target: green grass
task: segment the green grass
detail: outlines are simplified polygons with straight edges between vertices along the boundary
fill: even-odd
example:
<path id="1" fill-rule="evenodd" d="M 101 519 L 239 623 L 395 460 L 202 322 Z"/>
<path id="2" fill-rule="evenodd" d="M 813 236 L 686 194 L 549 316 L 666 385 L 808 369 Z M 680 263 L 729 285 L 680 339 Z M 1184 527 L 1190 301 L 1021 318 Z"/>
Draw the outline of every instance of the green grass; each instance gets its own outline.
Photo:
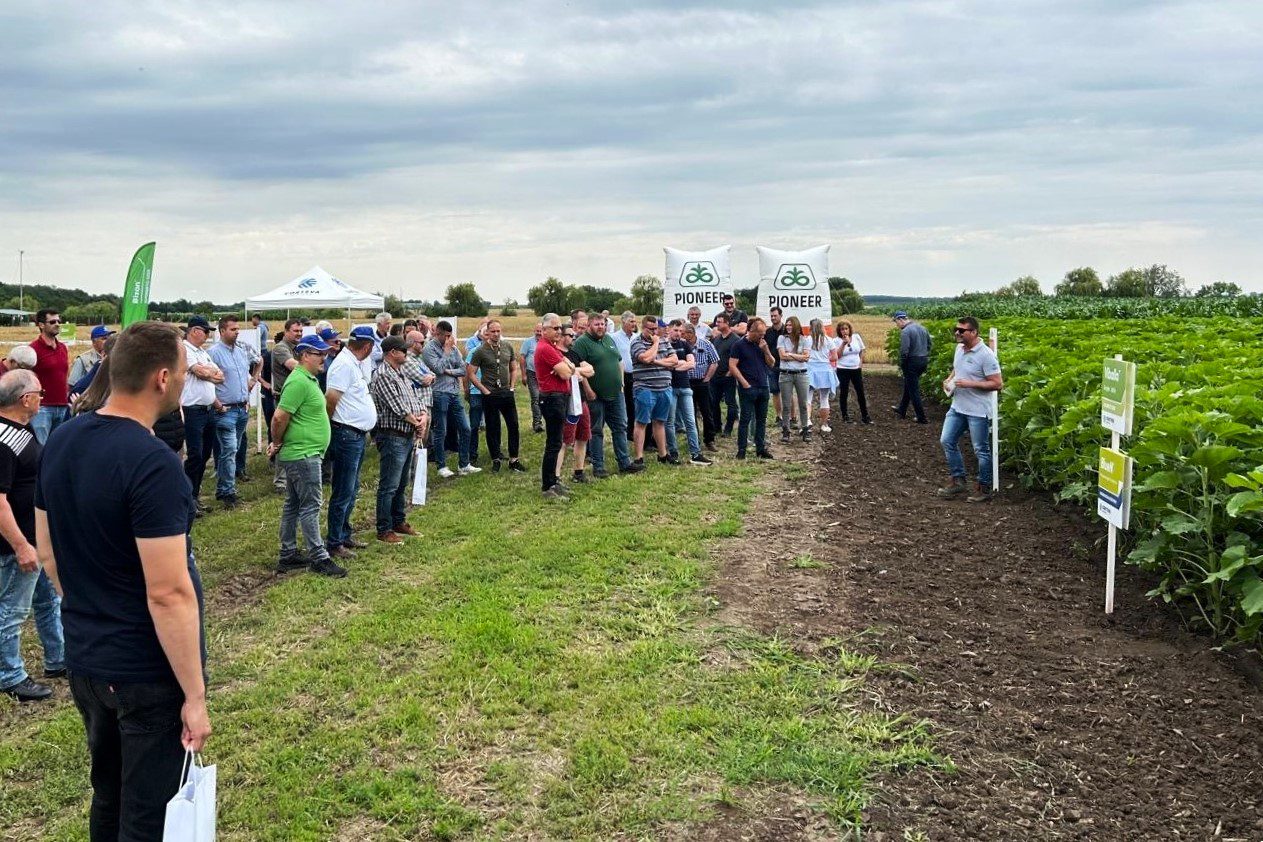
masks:
<path id="1" fill-rule="evenodd" d="M 350 562 L 350 577 L 336 582 L 302 574 L 272 581 L 259 574 L 275 561 L 278 504 L 257 461 L 244 508 L 199 520 L 194 536 L 213 607 L 207 621 L 211 661 L 210 711 L 215 730 L 205 756 L 220 767 L 220 833 L 225 840 L 412 839 L 522 835 L 600 838 L 647 835 L 708 820 L 717 805 L 750 803 L 788 791 L 800 794 L 846 828 L 856 824 L 876 773 L 937 763 L 924 724 L 878 713 L 859 691 L 868 662 L 837 649 L 817 660 L 799 656 L 787 642 L 712 624 L 703 588 L 715 571 L 710 552 L 718 540 L 738 535 L 764 467 L 725 459 L 709 469 L 651 467 L 647 473 L 577 488 L 573 501 L 547 504 L 538 497 L 537 477 L 500 474 L 431 482 L 431 500 L 409 518 L 424 536 L 396 549 L 378 544 Z M 25 838 L 80 840 L 85 834 L 88 788 L 82 729 L 72 705 L 20 708 L 0 701 L 0 825 Z M 527 435 L 524 458 L 537 466 L 542 436 Z M 371 517 L 372 499 L 366 487 L 357 506 L 357 521 Z M 372 458 L 363 475 L 371 486 L 377 465 Z M 225 587 L 239 597 L 213 599 Z"/>

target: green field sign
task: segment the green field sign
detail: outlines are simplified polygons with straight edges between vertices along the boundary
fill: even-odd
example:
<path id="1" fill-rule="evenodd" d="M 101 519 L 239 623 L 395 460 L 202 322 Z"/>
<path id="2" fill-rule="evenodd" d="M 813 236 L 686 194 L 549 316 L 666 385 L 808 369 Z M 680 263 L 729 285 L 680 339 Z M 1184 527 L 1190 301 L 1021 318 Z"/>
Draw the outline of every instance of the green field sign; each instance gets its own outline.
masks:
<path id="1" fill-rule="evenodd" d="M 1101 422 L 1103 427 L 1124 436 L 1132 435 L 1136 363 L 1107 358 L 1104 362 L 1102 393 L 1102 407 Z"/>
<path id="2" fill-rule="evenodd" d="M 1126 530 L 1129 525 L 1130 502 L 1132 479 L 1132 460 L 1127 454 L 1119 450 L 1102 447 L 1099 452 L 1098 491 L 1098 514 L 1116 528 Z"/>

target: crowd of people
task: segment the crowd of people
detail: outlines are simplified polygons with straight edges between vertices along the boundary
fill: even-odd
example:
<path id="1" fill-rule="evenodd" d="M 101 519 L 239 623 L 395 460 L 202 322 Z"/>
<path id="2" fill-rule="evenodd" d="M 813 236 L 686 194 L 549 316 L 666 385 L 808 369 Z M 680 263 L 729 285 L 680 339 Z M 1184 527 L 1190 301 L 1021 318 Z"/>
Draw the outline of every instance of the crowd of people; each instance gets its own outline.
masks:
<path id="1" fill-rule="evenodd" d="M 749 317 L 730 298 L 708 323 L 696 307 L 675 321 L 633 314 L 546 313 L 518 350 L 509 343 L 498 319 L 484 319 L 462 344 L 448 322 L 419 317 L 398 324 L 388 312 L 343 337 L 328 324 L 289 318 L 268 346 L 268 326 L 256 315 L 249 326 L 260 342 L 243 341 L 237 316 L 219 318 L 213 343 L 208 319 L 193 315 L 182 328 L 142 321 L 119 333 L 101 325 L 91 331 L 91 348 L 71 362 L 55 309 L 36 313 L 37 339 L 12 349 L 0 366 L 0 691 L 26 703 L 51 697 L 49 681 L 66 677 L 87 731 L 94 791 L 91 816 L 92 838 L 156 838 L 186 750 L 198 750 L 210 733 L 205 696 L 202 592 L 191 540 L 195 520 L 209 510 L 199 497 L 208 464 L 214 459 L 215 497 L 225 509 L 239 506 L 238 485 L 248 480 L 246 429 L 251 391 L 260 386 L 275 490 L 283 494 L 277 569 L 346 577 L 345 560 L 368 545 L 356 537 L 352 522 L 369 441 L 378 449 L 374 528 L 376 541 L 397 545 L 418 534 L 407 521 L 411 487 L 423 447 L 441 480 L 480 473 L 480 436 L 485 429 L 486 464 L 492 472 L 524 473 L 516 389 L 526 383 L 533 431 L 545 437 L 539 472 L 540 492 L 547 500 L 569 497 L 574 485 L 607 478 L 605 432 L 608 427 L 617 472 L 644 472 L 646 446 L 664 466 L 688 464 L 706 468 L 720 438 L 735 438 L 735 457 L 772 459 L 766 427 L 771 414 L 784 442 L 830 432 L 831 400 L 836 394 L 842 422 L 849 421 L 848 392 L 854 390 L 861 424 L 871 423 L 862 377 L 863 339 L 843 320 L 830 332 L 820 320 Z M 1003 388 L 999 365 L 971 317 L 957 322 L 954 369 L 942 386 L 953 398 L 940 436 L 950 478 L 939 494 L 982 502 L 990 497 L 989 393 Z M 904 396 L 893 412 L 927 423 L 919 389 L 932 344 L 924 328 L 899 311 Z M 28 674 L 20 646 L 21 625 L 32 611 L 43 652 L 43 683 Z M 970 494 L 958 441 L 967 431 L 978 459 L 978 481 Z M 331 486 L 326 514 L 323 485 Z"/>

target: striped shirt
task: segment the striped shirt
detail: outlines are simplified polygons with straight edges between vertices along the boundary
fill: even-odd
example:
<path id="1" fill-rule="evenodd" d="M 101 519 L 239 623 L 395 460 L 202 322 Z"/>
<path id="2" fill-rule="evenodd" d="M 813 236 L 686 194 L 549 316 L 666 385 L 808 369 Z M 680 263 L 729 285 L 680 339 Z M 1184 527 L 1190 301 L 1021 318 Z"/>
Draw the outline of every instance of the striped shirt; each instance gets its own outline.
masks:
<path id="1" fill-rule="evenodd" d="M 699 335 L 694 346 L 695 367 L 689 373 L 689 379 L 694 380 L 701 380 L 705 378 L 707 371 L 712 364 L 717 364 L 719 360 L 718 354 L 714 347 L 709 341 Z"/>
<path id="2" fill-rule="evenodd" d="M 408 414 L 419 415 L 421 408 L 417 394 L 410 380 L 406 378 L 402 370 L 384 362 L 375 372 L 370 386 L 370 390 L 378 415 L 377 428 L 399 433 L 411 434 L 415 433 L 416 427 L 405 419 Z"/>

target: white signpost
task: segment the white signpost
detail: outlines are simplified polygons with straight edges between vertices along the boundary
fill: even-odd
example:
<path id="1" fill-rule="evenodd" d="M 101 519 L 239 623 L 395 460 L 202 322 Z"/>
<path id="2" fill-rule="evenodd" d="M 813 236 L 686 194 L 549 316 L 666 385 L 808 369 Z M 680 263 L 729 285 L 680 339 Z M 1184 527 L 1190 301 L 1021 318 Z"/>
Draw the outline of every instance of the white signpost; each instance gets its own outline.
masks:
<path id="1" fill-rule="evenodd" d="M 1110 448 L 1100 448 L 1098 466 L 1098 515 L 1108 522 L 1107 561 L 1105 603 L 1105 613 L 1113 613 L 1117 540 L 1117 531 L 1129 528 L 1130 503 L 1133 460 L 1120 449 L 1121 437 L 1132 435 L 1136 368 L 1134 363 L 1124 361 L 1120 355 L 1104 362 L 1102 389 L 1102 426 L 1111 431 Z"/>
<path id="2" fill-rule="evenodd" d="M 991 391 L 991 426 L 992 480 L 991 486 L 993 493 L 998 493 L 1000 489 L 999 474 L 1000 470 L 999 433 L 999 391 Z M 998 330 L 992 326 L 989 331 L 989 345 L 992 352 L 998 357 Z"/>

